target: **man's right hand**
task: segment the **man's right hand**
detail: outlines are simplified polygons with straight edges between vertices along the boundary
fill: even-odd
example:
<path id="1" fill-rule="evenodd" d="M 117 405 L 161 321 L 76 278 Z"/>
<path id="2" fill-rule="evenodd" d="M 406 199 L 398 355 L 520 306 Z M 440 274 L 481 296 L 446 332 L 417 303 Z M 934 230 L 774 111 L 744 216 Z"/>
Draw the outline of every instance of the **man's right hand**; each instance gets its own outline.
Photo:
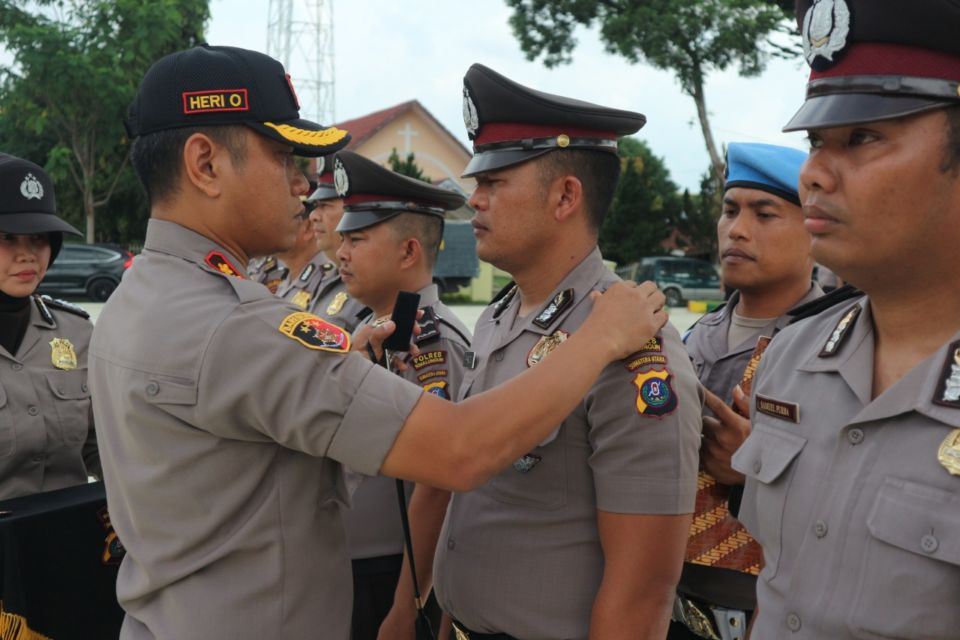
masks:
<path id="1" fill-rule="evenodd" d="M 733 455 L 751 433 L 750 419 L 745 417 L 738 412 L 748 413 L 748 400 L 738 386 L 734 391 L 735 409 L 729 406 L 720 398 L 704 388 L 706 406 L 715 414 L 715 418 L 703 417 L 703 439 L 701 449 L 701 461 L 705 470 L 717 479 L 720 483 L 728 485 L 743 485 L 746 477 L 732 468 L 731 461 Z"/>
<path id="2" fill-rule="evenodd" d="M 638 285 L 632 282 L 617 282 L 604 292 L 592 292 L 591 297 L 594 307 L 584 325 L 601 337 L 597 344 L 607 344 L 611 350 L 610 360 L 622 359 L 640 350 L 667 322 L 668 317 L 664 308 L 665 297 L 652 282 L 647 281 Z"/>

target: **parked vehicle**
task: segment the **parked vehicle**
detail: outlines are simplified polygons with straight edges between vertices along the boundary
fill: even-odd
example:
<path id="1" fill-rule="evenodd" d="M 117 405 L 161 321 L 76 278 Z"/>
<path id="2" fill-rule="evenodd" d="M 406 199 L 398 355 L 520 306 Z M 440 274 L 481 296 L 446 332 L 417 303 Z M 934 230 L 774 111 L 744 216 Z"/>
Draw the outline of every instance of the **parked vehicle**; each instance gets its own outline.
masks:
<path id="1" fill-rule="evenodd" d="M 706 261 L 683 257 L 662 256 L 643 258 L 638 262 L 617 270 L 621 277 L 641 282 L 648 280 L 653 281 L 663 292 L 666 297 L 668 306 L 681 306 L 689 300 L 723 300 L 723 294 L 720 277 L 713 265 Z"/>
<path id="2" fill-rule="evenodd" d="M 87 296 L 91 301 L 102 302 L 106 301 L 118 285 L 123 274 L 131 265 L 134 257 L 132 252 L 120 246 L 107 244 L 64 244 L 59 255 L 47 272 L 38 289 L 39 292 L 56 296 Z"/>

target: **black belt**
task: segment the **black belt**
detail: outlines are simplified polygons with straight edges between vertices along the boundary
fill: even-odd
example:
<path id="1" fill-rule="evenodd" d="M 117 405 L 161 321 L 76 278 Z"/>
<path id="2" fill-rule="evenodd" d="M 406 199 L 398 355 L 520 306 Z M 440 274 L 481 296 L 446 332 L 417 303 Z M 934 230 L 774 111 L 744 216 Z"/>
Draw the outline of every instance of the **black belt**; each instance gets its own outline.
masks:
<path id="1" fill-rule="evenodd" d="M 483 633 L 471 631 L 454 619 L 453 622 L 454 636 L 455 640 L 518 640 L 512 636 L 501 633 Z"/>

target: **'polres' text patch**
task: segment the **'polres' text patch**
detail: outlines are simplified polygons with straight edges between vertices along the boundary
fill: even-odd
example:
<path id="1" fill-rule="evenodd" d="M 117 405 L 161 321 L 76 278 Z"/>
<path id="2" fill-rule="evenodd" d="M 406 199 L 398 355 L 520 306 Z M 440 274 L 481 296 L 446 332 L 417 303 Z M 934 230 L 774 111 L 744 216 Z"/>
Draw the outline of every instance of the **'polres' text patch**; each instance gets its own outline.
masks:
<path id="1" fill-rule="evenodd" d="M 184 114 L 193 114 L 213 112 L 250 111 L 247 89 L 228 89 L 182 92 Z"/>

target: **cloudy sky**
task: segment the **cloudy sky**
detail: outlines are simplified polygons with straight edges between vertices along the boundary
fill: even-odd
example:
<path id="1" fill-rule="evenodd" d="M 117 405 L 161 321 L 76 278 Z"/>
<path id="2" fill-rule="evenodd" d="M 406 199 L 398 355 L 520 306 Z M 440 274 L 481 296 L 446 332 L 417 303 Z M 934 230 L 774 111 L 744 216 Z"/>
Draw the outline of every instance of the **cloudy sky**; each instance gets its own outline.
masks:
<path id="1" fill-rule="evenodd" d="M 510 11 L 500 0 L 403 0 L 334 0 L 335 114 L 337 120 L 350 119 L 415 98 L 466 144 L 461 109 L 462 76 L 472 62 L 481 62 L 528 86 L 615 107 L 640 111 L 647 116 L 647 125 L 638 133 L 666 163 L 676 183 L 696 191 L 708 160 L 692 99 L 682 93 L 672 74 L 642 64 L 632 65 L 618 57 L 605 53 L 595 30 L 581 30 L 573 63 L 552 70 L 524 58 L 508 26 Z M 710 75 L 707 87 L 707 101 L 717 142 L 754 141 L 806 148 L 802 134 L 783 134 L 779 130 L 802 102 L 807 71 L 801 61 L 773 61 L 761 77 L 746 79 L 732 71 Z M 211 44 L 225 44 L 266 50 L 269 0 L 212 0 L 208 39 Z M 293 0 L 296 13 L 306 14 L 307 0 Z M 296 81 L 298 61 L 291 61 Z"/>

